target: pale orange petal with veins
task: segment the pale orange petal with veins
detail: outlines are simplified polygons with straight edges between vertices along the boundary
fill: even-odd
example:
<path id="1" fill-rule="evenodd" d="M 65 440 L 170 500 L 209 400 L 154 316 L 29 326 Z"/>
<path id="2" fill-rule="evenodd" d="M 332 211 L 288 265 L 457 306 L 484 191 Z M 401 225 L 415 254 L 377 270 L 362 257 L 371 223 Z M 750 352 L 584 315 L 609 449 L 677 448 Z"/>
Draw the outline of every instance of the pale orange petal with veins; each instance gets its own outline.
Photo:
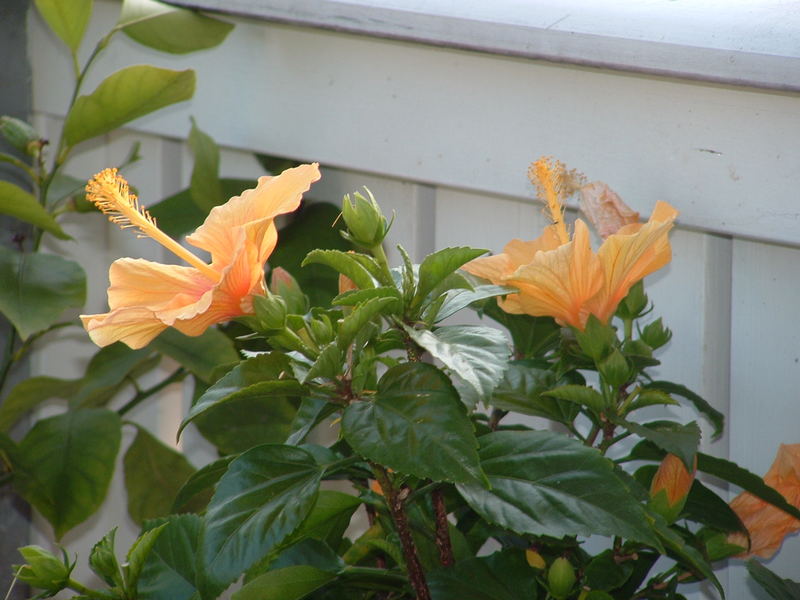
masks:
<path id="1" fill-rule="evenodd" d="M 614 191 L 605 183 L 598 181 L 583 186 L 579 189 L 580 195 L 580 208 L 600 236 L 604 239 L 616 232 L 625 225 L 637 223 L 639 219 L 639 213 L 630 209 Z"/>
<path id="2" fill-rule="evenodd" d="M 742 557 L 754 555 L 769 559 L 779 549 L 786 536 L 800 530 L 800 520 L 746 492 L 744 492 L 731 501 L 730 506 L 743 522 L 750 535 L 750 549 Z M 800 444 L 782 444 L 779 449 L 775 461 L 763 479 L 765 483 L 780 492 L 789 503 L 800 509 Z M 732 544 L 737 539 L 731 539 Z"/>

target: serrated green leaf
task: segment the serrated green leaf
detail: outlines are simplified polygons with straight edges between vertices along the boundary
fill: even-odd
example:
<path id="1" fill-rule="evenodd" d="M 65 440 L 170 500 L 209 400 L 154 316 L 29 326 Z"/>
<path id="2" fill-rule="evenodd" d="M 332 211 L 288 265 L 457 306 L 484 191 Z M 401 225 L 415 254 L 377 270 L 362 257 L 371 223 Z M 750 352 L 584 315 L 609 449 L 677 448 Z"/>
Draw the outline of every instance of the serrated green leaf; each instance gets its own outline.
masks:
<path id="1" fill-rule="evenodd" d="M 150 347 L 172 358 L 201 380 L 207 383 L 212 383 L 211 377 L 218 367 L 239 362 L 240 357 L 234 346 L 233 342 L 224 334 L 216 328 L 209 328 L 202 335 L 195 337 L 187 336 L 172 328 L 168 328 L 150 343 Z"/>
<path id="2" fill-rule="evenodd" d="M 310 251 L 302 263 L 302 266 L 313 264 L 322 264 L 330 267 L 352 280 L 359 289 L 367 289 L 375 287 L 372 277 L 366 269 L 353 256 L 346 252 L 338 250 L 327 250 L 317 249 Z"/>
<path id="3" fill-rule="evenodd" d="M 250 581 L 232 596 L 232 600 L 300 600 L 312 592 L 322 587 L 336 578 L 336 574 L 310 566 L 302 565 L 295 565 L 267 572 Z"/>
<path id="4" fill-rule="evenodd" d="M 693 470 L 695 457 L 700 441 L 700 429 L 695 421 L 684 425 L 670 421 L 658 421 L 641 425 L 616 417 L 609 417 L 612 421 L 639 436 L 653 443 L 660 448 L 679 457 L 689 471 Z"/>
<path id="5" fill-rule="evenodd" d="M 522 414 L 547 418 L 562 423 L 572 423 L 579 411 L 579 406 L 573 403 L 561 401 L 543 394 L 559 383 L 563 383 L 567 380 L 558 381 L 554 372 L 548 368 L 542 368 L 534 361 L 525 360 L 509 362 L 503 376 L 494 390 L 490 401 L 491 405 L 502 410 L 517 412 Z"/>
<path id="6" fill-rule="evenodd" d="M 668 394 L 660 390 L 652 389 L 642 389 L 628 407 L 627 413 L 646 407 L 656 405 L 677 405 L 680 404 Z"/>
<path id="7" fill-rule="evenodd" d="M 138 582 L 146 560 L 159 536 L 167 526 L 167 522 L 148 530 L 138 537 L 131 546 L 126 558 L 126 563 L 123 567 L 125 578 L 125 589 L 129 597 L 136 597 L 136 593 Z"/>
<path id="8" fill-rule="evenodd" d="M 202 467 L 192 474 L 181 487 L 175 497 L 172 507 L 172 513 L 193 512 L 203 512 L 211 498 L 214 486 L 226 471 L 230 463 L 236 456 L 232 455 L 223 457 Z"/>
<path id="9" fill-rule="evenodd" d="M 708 579 L 719 592 L 720 596 L 724 598 L 724 591 L 711 566 L 699 551 L 690 545 L 676 532 L 669 527 L 660 515 L 654 515 L 654 528 L 658 536 L 663 542 L 668 554 L 680 562 L 701 579 Z"/>
<path id="10" fill-rule="evenodd" d="M 486 481 L 478 465 L 477 446 L 472 425 L 449 380 L 438 368 L 424 363 L 405 363 L 388 370 L 380 379 L 375 400 L 353 403 L 345 409 L 342 422 L 343 435 L 357 453 L 396 471 L 438 481 L 481 482 Z"/>
<path id="11" fill-rule="evenodd" d="M 14 325 L 23 341 L 33 333 L 47 329 L 59 320 L 64 310 L 82 306 L 86 295 L 86 277 L 82 268 L 76 263 L 51 254 L 39 253 L 21 253 L 0 246 L 0 281 L 4 282 L 0 288 L 0 312 Z"/>
<path id="12" fill-rule="evenodd" d="M 34 0 L 36 8 L 53 31 L 67 46 L 74 54 L 78 49 L 90 19 L 92 10 L 92 0 L 71 0 L 67 2 L 60 0 Z"/>
<path id="13" fill-rule="evenodd" d="M 152 0 L 124 0 L 118 25 L 130 37 L 141 44 L 160 51 L 176 54 L 183 54 L 214 47 L 222 43 L 233 28 L 233 25 L 198 13 L 188 9 L 172 6 Z"/>
<path id="14" fill-rule="evenodd" d="M 545 392 L 544 395 L 571 402 L 581 406 L 586 406 L 595 413 L 599 414 L 605 410 L 605 402 L 602 395 L 598 391 L 591 387 L 578 385 L 563 385 Z"/>
<path id="15" fill-rule="evenodd" d="M 142 427 L 137 426 L 137 435 L 125 454 L 123 461 L 128 513 L 135 523 L 140 525 L 146 520 L 168 515 L 178 491 L 195 470 L 184 455 L 167 446 L 153 436 Z"/>
<path id="16" fill-rule="evenodd" d="M 614 551 L 610 549 L 604 551 L 592 558 L 585 568 L 582 584 L 594 590 L 608 591 L 619 587 L 625 583 L 634 571 L 634 565 L 629 562 L 622 562 L 618 563 L 615 559 Z"/>
<path id="17" fill-rule="evenodd" d="M 680 396 L 690 401 L 700 413 L 704 415 L 711 423 L 714 429 L 712 440 L 716 440 L 722 435 L 724 428 L 724 415 L 713 407 L 703 398 L 686 387 L 682 385 L 666 381 L 652 381 L 646 387 L 646 389 L 657 389 L 670 394 Z"/>
<path id="18" fill-rule="evenodd" d="M 333 378 L 341 372 L 343 364 L 343 351 L 335 341 L 324 346 L 316 360 L 306 374 L 303 380 L 304 384 L 318 378 Z"/>
<path id="19" fill-rule="evenodd" d="M 322 473 L 312 455 L 296 446 L 264 445 L 249 450 L 232 461 L 227 471 L 220 480 L 206 513 L 201 555 L 201 562 L 209 580 L 204 586 L 202 595 L 206 597 L 222 589 L 295 531 L 309 514 L 315 502 Z"/>
<path id="20" fill-rule="evenodd" d="M 199 577 L 196 564 L 196 559 L 200 544 L 202 521 L 199 516 L 191 514 L 170 517 L 166 520 L 157 520 L 148 526 L 155 527 L 165 523 L 166 527 L 160 532 L 145 560 L 137 584 L 139 600 L 195 600 L 199 598 L 195 582 Z"/>
<path id="21" fill-rule="evenodd" d="M 0 431 L 7 431 L 23 416 L 41 403 L 51 398 L 67 398 L 79 388 L 79 381 L 43 376 L 27 378 L 14 386 L 0 405 Z"/>
<path id="22" fill-rule="evenodd" d="M 298 531 L 292 537 L 297 539 L 312 538 L 325 542 L 332 547 L 336 547 L 350 523 L 352 516 L 362 503 L 361 498 L 333 490 L 321 490 L 314 507 Z"/>
<path id="23" fill-rule="evenodd" d="M 38 421 L 19 444 L 19 464 L 15 474 L 15 485 L 22 496 L 36 508 L 52 525 L 57 538 L 92 515 L 105 498 L 113 472 L 121 435 L 121 421 L 115 412 L 101 409 L 71 411 Z"/>
<path id="24" fill-rule="evenodd" d="M 0 214 L 4 214 L 33 225 L 52 234 L 59 239 L 73 239 L 65 233 L 53 216 L 43 207 L 39 203 L 35 197 L 18 186 L 6 181 L 0 181 Z"/>
<path id="25" fill-rule="evenodd" d="M 479 285 L 471 289 L 455 289 L 447 291 L 443 303 L 437 312 L 434 322 L 439 322 L 475 302 L 485 299 L 517 292 L 517 289 L 509 286 L 485 285 Z"/>
<path id="26" fill-rule="evenodd" d="M 76 100 L 66 118 L 63 133 L 67 145 L 72 146 L 80 142 L 109 132 L 126 123 L 164 107 L 191 98 L 195 88 L 195 74 L 193 70 L 176 71 L 145 65 L 137 65 L 124 68 L 107 77 L 91 94 L 79 96 Z"/>
<path id="27" fill-rule="evenodd" d="M 375 288 L 362 290 L 350 290 L 336 296 L 330 303 L 334 306 L 354 306 L 371 299 L 376 298 L 392 298 L 401 299 L 400 294 L 396 288 L 392 287 L 379 287 Z"/>
<path id="28" fill-rule="evenodd" d="M 616 535 L 660 547 L 642 507 L 615 474 L 613 464 L 596 450 L 564 435 L 543 431 L 503 431 L 481 436 L 480 463 L 489 478 L 491 489 L 485 489 L 473 484 L 458 484 L 458 489 L 470 506 L 486 520 L 519 533 L 560 537 L 564 535 Z"/>
<path id="29" fill-rule="evenodd" d="M 393 308 L 399 308 L 400 304 L 396 297 L 373 298 L 354 308 L 352 312 L 343 319 L 338 328 L 336 336 L 336 342 L 341 350 L 346 350 L 362 329 L 368 323 L 380 315 L 386 315 L 394 311 Z"/>
<path id="30" fill-rule="evenodd" d="M 536 577 L 537 571 L 531 568 L 526 561 L 523 551 L 516 549 L 508 549 L 490 556 L 470 558 L 459 562 L 451 568 L 439 569 L 431 573 L 428 578 L 432 600 L 507 600 L 534 599 L 538 598 Z"/>
<path id="31" fill-rule="evenodd" d="M 150 366 L 156 366 L 151 360 L 152 349 L 147 348 L 133 350 L 121 341 L 98 350 L 89 362 L 84 377 L 76 381 L 77 388 L 69 397 L 71 409 L 103 407 L 124 385 L 129 385 L 132 375 Z"/>
<path id="32" fill-rule="evenodd" d="M 419 266 L 417 288 L 412 301 L 412 307 L 419 307 L 430 292 L 443 280 L 469 261 L 487 252 L 487 250 L 464 247 L 446 248 L 428 255 Z"/>
<path id="33" fill-rule="evenodd" d="M 291 431 L 285 442 L 288 445 L 297 445 L 302 443 L 314 427 L 320 423 L 326 418 L 338 410 L 337 406 L 320 398 L 310 397 L 304 397 L 301 401 L 291 425 Z"/>
<path id="34" fill-rule="evenodd" d="M 89 565 L 92 571 L 100 577 L 110 586 L 122 586 L 123 582 L 122 572 L 119 565 L 115 552 L 115 545 L 114 541 L 117 528 L 115 527 L 99 541 L 93 546 L 89 556 Z"/>
<path id="35" fill-rule="evenodd" d="M 483 400 L 488 402 L 494 388 L 504 374 L 510 354 L 510 345 L 504 333 L 496 329 L 474 326 L 459 325 L 440 327 L 434 331 L 416 330 L 406 326 L 405 329 L 415 342 L 472 386 Z"/>

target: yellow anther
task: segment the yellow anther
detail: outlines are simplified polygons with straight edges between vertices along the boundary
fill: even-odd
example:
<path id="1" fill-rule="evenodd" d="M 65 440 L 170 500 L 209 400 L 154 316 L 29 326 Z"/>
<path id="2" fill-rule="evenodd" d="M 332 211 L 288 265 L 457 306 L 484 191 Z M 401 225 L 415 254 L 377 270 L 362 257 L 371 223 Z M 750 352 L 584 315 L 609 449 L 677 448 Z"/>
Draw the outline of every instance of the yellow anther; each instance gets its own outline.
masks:
<path id="1" fill-rule="evenodd" d="M 546 206 L 556 230 L 561 243 L 565 244 L 569 242 L 569 235 L 563 218 L 564 212 L 563 200 L 566 192 L 566 171 L 562 162 L 554 161 L 548 157 L 543 157 L 533 163 L 529 168 L 528 174 L 531 181 L 537 189 L 537 193 Z"/>

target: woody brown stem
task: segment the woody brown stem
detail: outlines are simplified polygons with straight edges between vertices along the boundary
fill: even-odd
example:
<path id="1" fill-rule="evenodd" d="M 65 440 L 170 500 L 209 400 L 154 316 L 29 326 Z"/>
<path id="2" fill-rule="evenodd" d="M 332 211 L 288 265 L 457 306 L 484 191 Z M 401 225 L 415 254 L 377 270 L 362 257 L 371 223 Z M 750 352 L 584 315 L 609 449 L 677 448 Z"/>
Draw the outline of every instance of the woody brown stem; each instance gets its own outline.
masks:
<path id="1" fill-rule="evenodd" d="M 408 490 L 396 490 L 389 479 L 384 468 L 373 464 L 373 471 L 382 489 L 393 521 L 399 537 L 408 573 L 409 580 L 416 596 L 416 600 L 431 600 L 430 592 L 411 532 L 404 505 Z"/>
<path id="2" fill-rule="evenodd" d="M 448 567 L 454 565 L 454 559 L 452 545 L 449 533 L 449 523 L 447 517 L 447 512 L 442 489 L 435 489 L 432 493 L 432 499 L 435 517 L 436 529 L 436 543 L 439 553 L 440 561 L 443 566 Z"/>

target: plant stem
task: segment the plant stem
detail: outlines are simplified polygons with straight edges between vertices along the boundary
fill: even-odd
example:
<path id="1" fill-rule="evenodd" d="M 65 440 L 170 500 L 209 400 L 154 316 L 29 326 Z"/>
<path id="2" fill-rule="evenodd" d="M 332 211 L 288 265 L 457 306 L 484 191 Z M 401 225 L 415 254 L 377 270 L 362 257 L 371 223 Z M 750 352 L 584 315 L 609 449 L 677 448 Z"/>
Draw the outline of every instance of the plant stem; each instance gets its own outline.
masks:
<path id="1" fill-rule="evenodd" d="M 442 488 L 437 488 L 431 494 L 435 516 L 436 530 L 436 544 L 439 551 L 439 555 L 441 564 L 446 567 L 452 566 L 454 563 L 453 549 L 449 533 L 449 522 L 447 518 L 447 511 Z"/>
<path id="2" fill-rule="evenodd" d="M 15 328 L 9 322 L 10 331 L 6 346 L 2 369 L 0 372 L 0 393 L 1 393 L 14 361 L 14 348 L 17 338 L 17 333 Z"/>
<path id="3" fill-rule="evenodd" d="M 392 518 L 399 537 L 408 572 L 409 579 L 417 600 L 431 600 L 430 592 L 411 532 L 404 506 L 405 496 L 397 491 L 390 480 L 385 469 L 379 465 L 373 463 L 373 469 L 375 476 L 382 488 Z"/>
<path id="4" fill-rule="evenodd" d="M 96 598 L 101 600 L 105 600 L 107 596 L 95 590 L 91 589 L 76 581 L 70 578 L 67 583 L 67 587 L 85 596 L 92 598 Z"/>
<path id="5" fill-rule="evenodd" d="M 173 383 L 184 379 L 188 374 L 183 367 L 179 367 L 165 379 L 148 389 L 138 391 L 131 400 L 130 400 L 116 412 L 120 415 L 118 416 L 123 416 L 147 398 Z"/>

